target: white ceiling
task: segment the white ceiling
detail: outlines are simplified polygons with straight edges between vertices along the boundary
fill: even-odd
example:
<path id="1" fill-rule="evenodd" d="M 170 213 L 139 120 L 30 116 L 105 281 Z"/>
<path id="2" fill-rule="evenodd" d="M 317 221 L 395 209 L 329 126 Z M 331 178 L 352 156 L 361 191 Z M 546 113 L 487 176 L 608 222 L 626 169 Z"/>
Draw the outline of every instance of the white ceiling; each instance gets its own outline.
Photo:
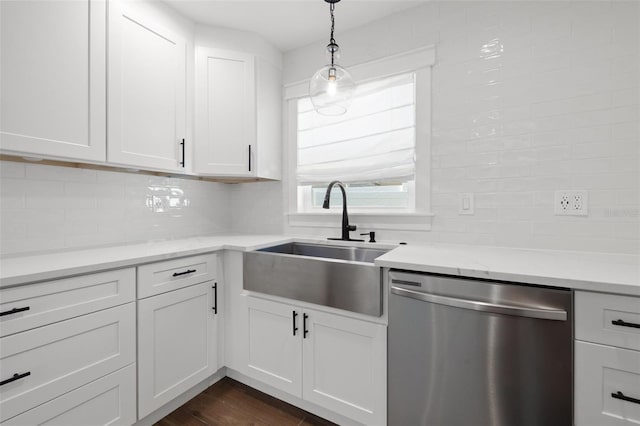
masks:
<path id="1" fill-rule="evenodd" d="M 322 0 L 164 0 L 173 8 L 188 18 L 198 23 L 254 32 L 260 35 L 283 52 L 306 45 L 319 39 L 329 38 L 330 22 L 328 3 Z M 420 4 L 426 0 L 344 0 L 336 4 L 335 10 L 336 32 L 335 37 L 339 44 L 339 32 L 353 28 Z"/>

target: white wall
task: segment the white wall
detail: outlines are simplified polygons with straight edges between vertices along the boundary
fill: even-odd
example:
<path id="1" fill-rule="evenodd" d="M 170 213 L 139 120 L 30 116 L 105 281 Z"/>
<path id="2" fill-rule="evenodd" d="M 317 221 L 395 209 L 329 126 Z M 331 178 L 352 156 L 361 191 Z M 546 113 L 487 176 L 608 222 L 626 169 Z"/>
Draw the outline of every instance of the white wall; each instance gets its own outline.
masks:
<path id="1" fill-rule="evenodd" d="M 81 169 L 26 163 L 0 161 L 0 252 L 3 256 L 20 253 L 85 247 L 108 244 L 128 243 L 230 232 L 229 185 L 188 179 L 158 177 L 139 174 Z M 181 208 L 169 208 L 162 212 L 154 212 L 149 205 L 154 195 L 163 199 L 174 198 L 182 202 Z"/>
<path id="2" fill-rule="evenodd" d="M 580 2 L 477 2 L 434 2 L 348 32 L 340 31 L 338 4 L 336 38 L 342 49 L 342 63 L 346 66 L 435 43 L 438 57 L 433 71 L 432 190 L 433 230 L 409 233 L 380 230 L 380 240 L 433 241 L 520 247 L 640 253 L 640 138 L 638 104 L 640 83 L 639 3 L 618 1 Z M 232 207 L 246 206 L 258 197 L 271 199 L 269 214 L 273 214 L 274 199 L 279 199 L 281 223 L 276 224 L 258 208 L 244 214 L 241 222 L 272 231 L 328 236 L 338 232 L 338 216 L 335 229 L 288 227 L 286 221 L 282 184 L 264 185 L 259 192 L 249 183 L 232 191 Z M 326 39 L 284 54 L 283 67 L 285 84 L 307 79 L 324 61 L 323 49 Z M 564 189 L 587 189 L 589 193 L 589 217 L 553 216 L 553 191 Z M 458 216 L 458 193 L 474 192 L 477 212 L 472 216 Z M 243 229 L 234 219 L 234 229 Z"/>

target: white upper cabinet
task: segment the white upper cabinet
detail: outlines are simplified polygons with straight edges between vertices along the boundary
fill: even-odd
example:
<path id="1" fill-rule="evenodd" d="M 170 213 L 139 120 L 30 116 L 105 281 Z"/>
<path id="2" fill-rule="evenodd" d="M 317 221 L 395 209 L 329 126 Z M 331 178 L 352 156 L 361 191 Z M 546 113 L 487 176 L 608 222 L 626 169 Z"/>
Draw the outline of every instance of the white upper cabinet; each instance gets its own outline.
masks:
<path id="1" fill-rule="evenodd" d="M 184 152 L 182 143 L 186 136 L 186 41 L 135 9 L 135 2 L 129 3 L 111 1 L 109 9 L 108 153 L 107 160 L 112 163 L 150 169 L 184 171 Z"/>
<path id="2" fill-rule="evenodd" d="M 249 53 L 202 47 L 198 47 L 196 53 L 196 118 L 195 171 L 201 174 L 279 179 L 281 175 L 281 118 L 280 70 Z"/>
<path id="3" fill-rule="evenodd" d="M 105 160 L 106 78 L 106 2 L 102 0 L 73 1 L 0 1 L 1 64 L 0 79 L 0 147 L 7 153 L 43 155 L 56 158 L 99 162 Z"/>
<path id="4" fill-rule="evenodd" d="M 199 47 L 196 53 L 196 151 L 195 164 L 197 173 L 239 176 L 255 175 L 254 144 L 256 129 L 255 104 L 255 73 L 254 56 L 246 53 Z"/>

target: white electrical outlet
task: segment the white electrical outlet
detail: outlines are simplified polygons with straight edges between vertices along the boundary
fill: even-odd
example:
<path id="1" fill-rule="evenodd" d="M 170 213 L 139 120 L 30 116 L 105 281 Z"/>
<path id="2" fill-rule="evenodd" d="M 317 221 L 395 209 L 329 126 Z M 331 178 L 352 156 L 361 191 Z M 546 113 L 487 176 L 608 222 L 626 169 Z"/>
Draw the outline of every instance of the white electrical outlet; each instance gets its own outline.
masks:
<path id="1" fill-rule="evenodd" d="M 560 190 L 555 192 L 554 203 L 554 215 L 580 216 L 588 216 L 588 191 L 584 190 Z"/>

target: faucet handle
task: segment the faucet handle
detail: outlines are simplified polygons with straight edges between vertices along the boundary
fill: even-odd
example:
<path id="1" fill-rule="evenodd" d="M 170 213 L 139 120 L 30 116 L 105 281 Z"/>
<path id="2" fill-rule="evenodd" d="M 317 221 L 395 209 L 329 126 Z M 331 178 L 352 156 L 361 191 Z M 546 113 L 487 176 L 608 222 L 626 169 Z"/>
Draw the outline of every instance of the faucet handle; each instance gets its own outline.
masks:
<path id="1" fill-rule="evenodd" d="M 357 229 L 356 225 L 349 225 L 346 227 L 348 231 L 355 231 Z"/>
<path id="2" fill-rule="evenodd" d="M 375 231 L 371 231 L 367 233 L 362 233 L 359 235 L 369 235 L 370 240 L 369 241 L 370 243 L 374 243 L 376 242 L 375 237 Z"/>

